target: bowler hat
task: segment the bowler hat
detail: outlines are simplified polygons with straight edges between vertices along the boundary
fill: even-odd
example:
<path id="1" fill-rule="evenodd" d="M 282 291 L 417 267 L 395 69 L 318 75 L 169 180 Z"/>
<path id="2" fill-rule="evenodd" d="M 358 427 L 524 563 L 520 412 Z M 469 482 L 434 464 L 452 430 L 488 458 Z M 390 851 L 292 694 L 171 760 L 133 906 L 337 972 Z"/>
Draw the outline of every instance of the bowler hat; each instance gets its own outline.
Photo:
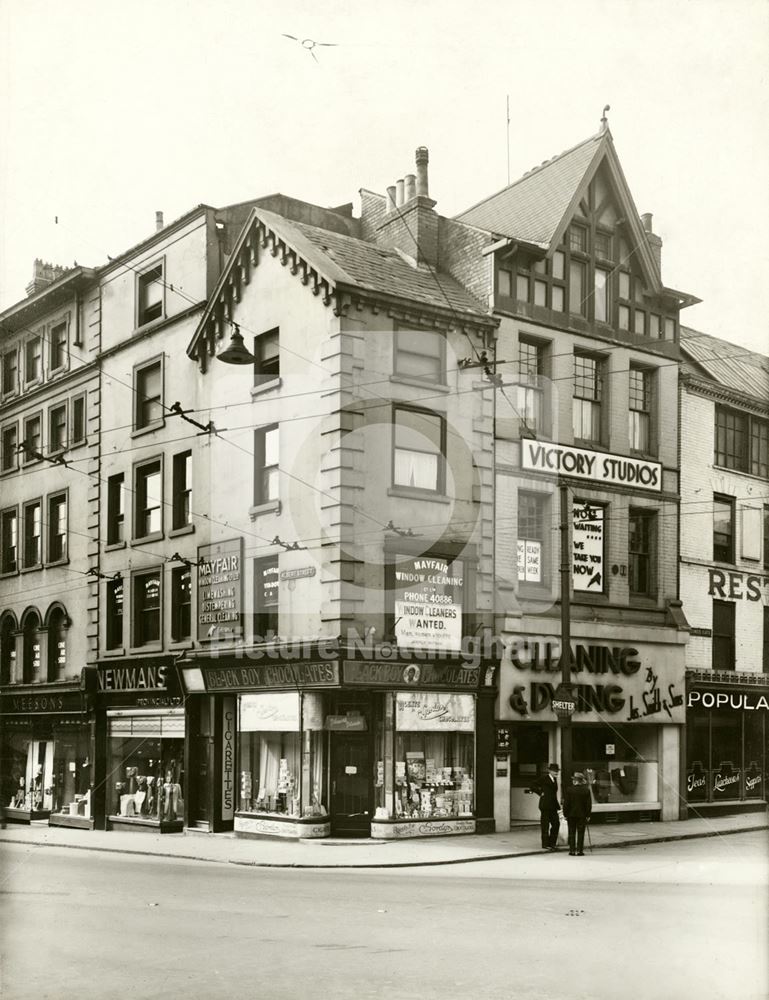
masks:
<path id="1" fill-rule="evenodd" d="M 548 766 L 548 770 L 557 773 L 561 770 L 560 769 L 557 763 L 550 763 Z"/>

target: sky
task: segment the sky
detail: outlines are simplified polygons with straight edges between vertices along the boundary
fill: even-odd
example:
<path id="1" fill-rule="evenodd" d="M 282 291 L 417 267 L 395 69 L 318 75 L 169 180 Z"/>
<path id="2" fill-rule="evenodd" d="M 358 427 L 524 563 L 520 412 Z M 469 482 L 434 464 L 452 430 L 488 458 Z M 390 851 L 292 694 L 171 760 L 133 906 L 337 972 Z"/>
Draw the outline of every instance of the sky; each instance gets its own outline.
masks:
<path id="1" fill-rule="evenodd" d="M 278 191 L 327 206 L 356 200 L 360 187 L 381 191 L 414 168 L 414 148 L 423 144 L 430 149 L 430 192 L 440 213 L 451 216 L 506 185 L 508 168 L 507 96 L 510 101 L 509 152 L 511 179 L 598 131 L 605 104 L 615 145 L 639 213 L 653 212 L 655 230 L 663 239 L 663 281 L 704 300 L 683 312 L 684 324 L 769 355 L 769 131 L 769 0 L 426 0 L 279 2 L 268 0 L 83 0 L 67 4 L 45 0 L 0 0 L 0 310 L 23 298 L 35 256 L 62 265 L 98 265 L 153 233 L 158 209 L 168 223 L 199 203 L 225 205 Z M 330 44 L 310 50 L 283 34 Z"/>

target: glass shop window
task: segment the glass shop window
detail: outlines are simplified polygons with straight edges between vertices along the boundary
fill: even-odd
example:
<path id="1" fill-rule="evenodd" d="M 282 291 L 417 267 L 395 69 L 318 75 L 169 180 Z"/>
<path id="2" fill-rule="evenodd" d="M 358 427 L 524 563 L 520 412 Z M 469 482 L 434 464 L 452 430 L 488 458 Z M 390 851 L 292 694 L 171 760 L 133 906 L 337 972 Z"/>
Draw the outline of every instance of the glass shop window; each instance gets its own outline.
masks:
<path id="1" fill-rule="evenodd" d="M 392 803 L 386 802 L 385 807 L 391 816 L 407 818 L 472 817 L 474 806 L 474 755 L 475 703 L 472 695 L 464 694 L 411 691 L 396 693 L 395 718 L 394 789 Z"/>
<path id="2" fill-rule="evenodd" d="M 574 770 L 585 772 L 595 804 L 609 805 L 640 802 L 649 803 L 658 801 L 657 727 L 619 726 L 613 727 L 591 726 L 574 727 L 572 752 Z"/>
<path id="3" fill-rule="evenodd" d="M 302 815 L 301 806 L 302 744 L 300 718 L 300 698 L 296 692 L 242 695 L 239 700 L 239 786 L 238 809 L 242 812 L 268 813 L 298 818 Z"/>
<path id="4" fill-rule="evenodd" d="M 109 719 L 108 744 L 108 759 L 107 810 L 110 816 L 155 824 L 182 824 L 184 813 L 184 710 L 179 714 L 140 716 L 127 716 Z"/>
<path id="5" fill-rule="evenodd" d="M 89 752 L 90 734 L 88 725 L 62 728 L 55 733 L 53 761 L 52 812 L 91 819 L 90 763 Z"/>
<path id="6" fill-rule="evenodd" d="M 35 739 L 25 735 L 8 732 L 3 743 L 3 771 L 7 784 L 3 790 L 3 803 L 5 807 L 33 814 L 38 813 L 47 813 L 51 812 L 54 790 L 54 742 L 49 739 Z"/>

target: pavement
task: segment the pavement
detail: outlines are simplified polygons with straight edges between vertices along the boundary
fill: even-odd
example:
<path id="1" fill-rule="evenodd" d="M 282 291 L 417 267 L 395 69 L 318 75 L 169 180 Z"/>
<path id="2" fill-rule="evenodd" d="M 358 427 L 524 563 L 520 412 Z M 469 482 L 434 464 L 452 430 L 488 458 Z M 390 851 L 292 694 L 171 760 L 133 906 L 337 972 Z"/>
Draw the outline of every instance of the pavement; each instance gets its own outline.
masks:
<path id="1" fill-rule="evenodd" d="M 230 833 L 212 834 L 189 831 L 183 834 L 158 834 L 142 832 L 104 831 L 49 827 L 44 820 L 26 825 L 11 823 L 0 831 L 0 843 L 24 844 L 35 847 L 54 847 L 261 867 L 326 869 L 393 868 L 462 864 L 543 854 L 538 824 L 517 824 L 510 832 L 386 841 L 367 839 L 348 839 L 288 840 L 276 838 L 242 838 Z M 590 825 L 589 832 L 594 851 L 697 838 L 711 837 L 769 829 L 769 813 L 746 814 L 695 818 L 674 822 L 645 822 Z"/>

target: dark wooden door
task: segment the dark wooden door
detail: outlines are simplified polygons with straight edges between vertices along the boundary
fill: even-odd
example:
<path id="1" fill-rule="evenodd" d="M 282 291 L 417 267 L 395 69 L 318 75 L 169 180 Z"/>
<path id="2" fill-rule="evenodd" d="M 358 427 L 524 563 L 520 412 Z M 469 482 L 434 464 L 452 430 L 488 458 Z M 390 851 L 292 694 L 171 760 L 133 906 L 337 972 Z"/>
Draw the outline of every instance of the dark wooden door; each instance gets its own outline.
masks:
<path id="1" fill-rule="evenodd" d="M 355 733 L 341 732 L 331 732 L 331 811 L 332 833 L 349 836 L 368 836 L 370 832 L 372 787 L 371 780 L 370 734 L 366 732 Z"/>

